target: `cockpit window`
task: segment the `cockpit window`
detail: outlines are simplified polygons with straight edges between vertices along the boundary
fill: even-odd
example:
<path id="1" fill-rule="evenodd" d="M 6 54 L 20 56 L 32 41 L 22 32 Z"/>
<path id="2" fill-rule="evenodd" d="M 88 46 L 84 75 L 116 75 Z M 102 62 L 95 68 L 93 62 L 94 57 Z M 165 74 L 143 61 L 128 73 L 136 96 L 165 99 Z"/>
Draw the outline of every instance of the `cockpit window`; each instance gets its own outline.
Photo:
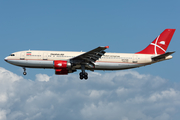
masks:
<path id="1" fill-rule="evenodd" d="M 15 54 L 10 54 L 10 56 L 15 56 Z"/>

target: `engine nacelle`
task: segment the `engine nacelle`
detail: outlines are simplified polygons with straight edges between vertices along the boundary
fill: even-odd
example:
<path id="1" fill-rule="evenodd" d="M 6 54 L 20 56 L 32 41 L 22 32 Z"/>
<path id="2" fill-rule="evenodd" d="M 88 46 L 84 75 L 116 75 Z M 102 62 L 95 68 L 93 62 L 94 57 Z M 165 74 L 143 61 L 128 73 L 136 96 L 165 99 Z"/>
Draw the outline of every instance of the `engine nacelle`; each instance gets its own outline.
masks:
<path id="1" fill-rule="evenodd" d="M 66 61 L 60 60 L 55 60 L 54 63 L 54 69 L 66 69 L 72 66 L 71 65 L 71 64 Z"/>
<path id="2" fill-rule="evenodd" d="M 67 75 L 68 73 L 67 67 L 66 69 L 55 69 L 55 74 L 58 75 Z"/>
<path id="3" fill-rule="evenodd" d="M 54 63 L 55 74 L 58 75 L 67 75 L 69 72 L 68 68 L 72 67 L 71 66 L 71 64 L 66 61 L 60 60 L 55 60 Z"/>

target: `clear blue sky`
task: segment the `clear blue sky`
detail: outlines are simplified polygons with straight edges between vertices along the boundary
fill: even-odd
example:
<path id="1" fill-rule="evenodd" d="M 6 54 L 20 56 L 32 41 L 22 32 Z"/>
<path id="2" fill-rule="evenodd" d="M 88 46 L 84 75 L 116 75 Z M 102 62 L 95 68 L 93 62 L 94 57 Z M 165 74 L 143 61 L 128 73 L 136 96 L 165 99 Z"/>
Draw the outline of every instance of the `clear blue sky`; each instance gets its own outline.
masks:
<path id="1" fill-rule="evenodd" d="M 18 67 L 9 64 L 4 61 L 4 58 L 13 52 L 30 49 L 33 50 L 45 50 L 68 51 L 88 51 L 98 46 L 102 46 L 109 45 L 110 47 L 106 52 L 133 53 L 139 51 L 146 47 L 156 37 L 166 28 L 173 28 L 177 29 L 169 46 L 168 51 L 176 51 L 173 59 L 145 67 L 134 69 L 135 70 L 142 74 L 149 74 L 162 77 L 174 82 L 179 82 L 179 59 L 180 61 L 179 53 L 180 49 L 179 45 L 180 33 L 179 29 L 180 27 L 180 18 L 179 14 L 180 10 L 180 1 L 176 0 L 168 1 L 170 0 L 156 0 L 146 1 L 142 0 L 130 1 L 123 1 L 115 0 L 111 1 L 103 0 L 99 0 L 83 1 L 85 0 L 53 1 L 42 0 L 36 1 L 17 1 L 0 1 L 0 55 L 0 66 L 17 74 L 22 76 L 22 70 Z M 50 75 L 54 75 L 54 70 L 32 69 L 27 69 L 28 75 L 24 78 L 31 79 L 35 79 L 35 74 L 42 73 Z M 78 72 L 74 73 L 78 75 Z"/>

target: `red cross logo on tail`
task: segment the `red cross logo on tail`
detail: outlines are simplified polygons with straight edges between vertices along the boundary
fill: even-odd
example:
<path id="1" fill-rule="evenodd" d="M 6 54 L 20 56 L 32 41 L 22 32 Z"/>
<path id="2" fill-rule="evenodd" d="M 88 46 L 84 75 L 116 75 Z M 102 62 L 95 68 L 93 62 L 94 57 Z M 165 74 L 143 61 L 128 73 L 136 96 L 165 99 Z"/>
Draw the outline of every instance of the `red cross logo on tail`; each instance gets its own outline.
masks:
<path id="1" fill-rule="evenodd" d="M 143 50 L 139 52 L 135 53 L 138 54 L 157 54 L 155 55 L 160 54 L 164 54 L 166 51 L 170 42 L 175 31 L 175 29 L 165 29 L 152 43 Z"/>

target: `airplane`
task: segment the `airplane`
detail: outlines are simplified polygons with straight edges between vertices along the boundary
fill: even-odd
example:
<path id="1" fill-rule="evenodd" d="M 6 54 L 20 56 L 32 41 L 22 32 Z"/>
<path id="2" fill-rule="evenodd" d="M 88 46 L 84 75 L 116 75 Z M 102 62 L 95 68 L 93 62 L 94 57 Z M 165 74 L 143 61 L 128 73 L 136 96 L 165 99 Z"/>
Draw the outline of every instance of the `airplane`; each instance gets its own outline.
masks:
<path id="1" fill-rule="evenodd" d="M 129 53 L 106 53 L 105 50 L 109 48 L 109 46 L 99 47 L 96 48 L 87 52 L 81 52 L 59 51 L 45 51 L 31 50 L 15 52 L 11 54 L 7 57 L 4 60 L 9 63 L 18 66 L 22 67 L 24 70 L 23 74 L 27 75 L 26 68 L 48 68 L 55 69 L 55 74 L 58 75 L 66 75 L 70 73 L 73 73 L 79 69 L 82 71 L 78 74 L 81 80 L 83 79 L 87 80 L 88 78 L 88 73 L 84 71 L 87 70 L 91 70 L 89 71 L 100 70 L 121 70 L 135 68 L 148 65 L 162 61 L 171 59 L 172 58 L 171 54 L 175 53 L 173 52 L 166 52 L 166 51 L 171 40 L 176 29 L 165 29 L 159 36 L 144 49 L 142 51 L 134 53 L 135 54 Z"/>

